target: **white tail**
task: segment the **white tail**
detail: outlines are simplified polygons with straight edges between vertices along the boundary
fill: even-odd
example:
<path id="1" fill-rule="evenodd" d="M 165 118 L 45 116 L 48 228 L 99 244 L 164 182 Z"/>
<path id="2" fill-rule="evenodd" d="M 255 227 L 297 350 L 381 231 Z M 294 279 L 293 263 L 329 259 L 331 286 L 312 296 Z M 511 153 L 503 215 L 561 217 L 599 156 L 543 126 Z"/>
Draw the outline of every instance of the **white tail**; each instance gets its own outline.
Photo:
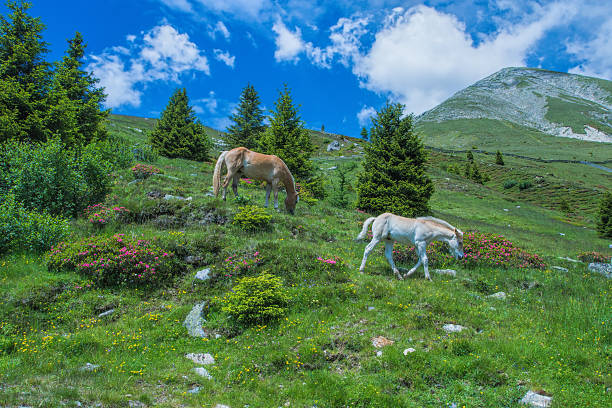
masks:
<path id="1" fill-rule="evenodd" d="M 370 217 L 364 222 L 363 227 L 360 233 L 356 238 L 356 240 L 361 240 L 365 239 L 370 225 L 376 218 L 377 217 Z"/>
<path id="2" fill-rule="evenodd" d="M 213 192 L 216 198 L 217 195 L 218 196 L 221 184 L 221 174 L 225 157 L 228 152 L 227 151 L 223 151 L 220 155 L 216 163 L 213 175 Z"/>

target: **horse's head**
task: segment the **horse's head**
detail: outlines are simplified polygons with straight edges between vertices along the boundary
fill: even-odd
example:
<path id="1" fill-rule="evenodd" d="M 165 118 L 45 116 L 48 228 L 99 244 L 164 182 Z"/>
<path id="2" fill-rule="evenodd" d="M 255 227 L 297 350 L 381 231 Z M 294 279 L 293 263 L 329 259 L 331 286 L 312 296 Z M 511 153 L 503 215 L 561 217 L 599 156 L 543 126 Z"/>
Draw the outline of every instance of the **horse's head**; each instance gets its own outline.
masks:
<path id="1" fill-rule="evenodd" d="M 455 228 L 454 230 L 454 234 L 453 238 L 448 241 L 450 247 L 455 258 L 462 259 L 464 255 L 463 246 L 463 233 L 459 230 Z"/>
<path id="2" fill-rule="evenodd" d="M 299 194 L 300 193 L 296 192 L 292 194 L 288 193 L 286 198 L 285 201 L 285 206 L 288 212 L 292 215 L 294 215 L 295 209 L 297 202 L 299 202 Z"/>

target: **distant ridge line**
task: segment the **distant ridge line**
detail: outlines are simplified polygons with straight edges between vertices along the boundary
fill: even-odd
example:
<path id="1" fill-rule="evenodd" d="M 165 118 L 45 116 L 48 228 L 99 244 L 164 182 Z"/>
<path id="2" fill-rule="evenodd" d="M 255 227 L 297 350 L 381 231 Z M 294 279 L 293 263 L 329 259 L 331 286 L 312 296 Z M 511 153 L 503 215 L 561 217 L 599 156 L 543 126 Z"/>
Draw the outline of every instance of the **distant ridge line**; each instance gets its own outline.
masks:
<path id="1" fill-rule="evenodd" d="M 612 163 L 612 160 L 598 161 L 591 161 L 593 162 L 576 160 L 556 159 L 546 159 L 536 158 L 510 153 L 501 153 L 505 156 L 509 156 L 538 162 L 547 163 L 562 163 L 585 164 L 600 164 L 600 165 Z M 444 153 L 467 153 L 468 151 L 490 155 L 496 155 L 496 153 L 486 151 L 478 149 L 460 150 L 455 150 L 436 147 L 430 146 L 425 146 L 426 150 L 427 149 Z"/>

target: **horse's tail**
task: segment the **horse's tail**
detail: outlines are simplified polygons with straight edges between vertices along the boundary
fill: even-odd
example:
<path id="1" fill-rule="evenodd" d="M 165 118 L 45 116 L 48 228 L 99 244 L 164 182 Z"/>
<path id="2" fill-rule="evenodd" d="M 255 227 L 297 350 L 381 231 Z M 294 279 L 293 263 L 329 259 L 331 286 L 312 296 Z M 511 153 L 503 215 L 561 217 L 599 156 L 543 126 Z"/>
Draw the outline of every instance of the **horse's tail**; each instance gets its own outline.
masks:
<path id="1" fill-rule="evenodd" d="M 370 224 L 377 218 L 375 217 L 370 217 L 364 222 L 363 227 L 360 233 L 356 238 L 355 240 L 362 240 L 365 238 L 368 231 Z"/>
<path id="2" fill-rule="evenodd" d="M 218 196 L 221 184 L 221 174 L 225 157 L 228 152 L 229 151 L 223 151 L 220 155 L 216 163 L 213 175 L 213 192 L 216 198 L 217 195 Z"/>

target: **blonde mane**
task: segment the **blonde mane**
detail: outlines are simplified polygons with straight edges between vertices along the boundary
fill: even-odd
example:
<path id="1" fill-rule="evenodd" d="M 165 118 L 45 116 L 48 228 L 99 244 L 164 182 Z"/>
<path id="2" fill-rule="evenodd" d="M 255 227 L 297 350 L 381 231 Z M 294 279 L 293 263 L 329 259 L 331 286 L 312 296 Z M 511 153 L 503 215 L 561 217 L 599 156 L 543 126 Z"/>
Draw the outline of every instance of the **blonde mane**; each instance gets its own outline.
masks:
<path id="1" fill-rule="evenodd" d="M 448 228 L 453 231 L 457 229 L 449 223 L 443 220 L 434 217 L 428 216 L 424 216 L 426 217 L 417 217 L 417 219 L 421 220 L 432 221 Z M 456 230 L 462 233 L 459 229 Z"/>

